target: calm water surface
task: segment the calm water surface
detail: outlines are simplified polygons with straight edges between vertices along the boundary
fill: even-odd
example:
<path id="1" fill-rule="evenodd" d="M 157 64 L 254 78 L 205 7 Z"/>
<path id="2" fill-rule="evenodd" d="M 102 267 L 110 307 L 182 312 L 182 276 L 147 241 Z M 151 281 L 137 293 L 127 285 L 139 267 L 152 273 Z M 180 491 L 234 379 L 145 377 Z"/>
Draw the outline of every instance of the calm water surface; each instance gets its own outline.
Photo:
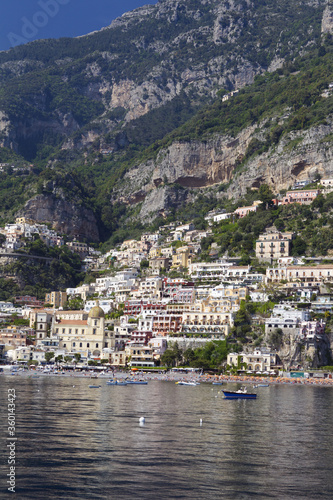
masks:
<path id="1" fill-rule="evenodd" d="M 2 425 L 1 441 L 0 498 L 35 499 L 192 499 L 238 499 L 333 499 L 333 435 L 332 431 L 333 401 L 333 389 L 324 387 L 278 386 L 257 389 L 260 398 L 254 401 L 233 401 L 223 400 L 220 387 L 202 383 L 199 387 L 178 386 L 170 382 L 149 381 L 148 386 L 106 387 L 106 380 L 100 380 L 101 389 L 88 389 L 89 380 L 82 378 L 50 378 L 43 376 L 37 379 L 0 375 L 0 421 Z M 16 388 L 17 447 L 16 452 L 17 481 L 15 494 L 7 492 L 6 476 L 8 472 L 6 442 L 7 388 Z M 141 416 L 145 416 L 146 422 L 142 428 L 138 422 Z M 228 388 L 237 386 L 229 383 Z"/>

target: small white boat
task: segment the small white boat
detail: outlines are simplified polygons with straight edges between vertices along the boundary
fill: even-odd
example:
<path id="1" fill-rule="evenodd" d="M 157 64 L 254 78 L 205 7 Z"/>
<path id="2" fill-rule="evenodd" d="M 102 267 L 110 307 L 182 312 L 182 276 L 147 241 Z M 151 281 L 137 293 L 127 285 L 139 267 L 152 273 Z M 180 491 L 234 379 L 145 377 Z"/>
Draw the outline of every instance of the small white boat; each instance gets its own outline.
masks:
<path id="1" fill-rule="evenodd" d="M 109 380 L 108 382 L 107 380 L 107 385 L 121 386 L 125 386 L 129 384 L 125 381 L 113 380 Z"/>
<path id="2" fill-rule="evenodd" d="M 189 382 L 185 381 L 179 381 L 175 383 L 177 384 L 176 385 L 194 386 L 196 386 L 200 385 L 201 384 L 193 381 L 191 382 L 190 380 Z"/>

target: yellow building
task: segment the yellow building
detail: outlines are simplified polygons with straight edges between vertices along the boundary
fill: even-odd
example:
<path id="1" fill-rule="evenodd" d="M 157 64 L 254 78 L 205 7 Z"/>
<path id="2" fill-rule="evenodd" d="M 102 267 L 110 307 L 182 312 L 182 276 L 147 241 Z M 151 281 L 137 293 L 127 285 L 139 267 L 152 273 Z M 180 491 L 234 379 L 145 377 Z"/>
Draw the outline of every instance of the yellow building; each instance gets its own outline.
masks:
<path id="1" fill-rule="evenodd" d="M 50 304 L 54 307 L 56 308 L 63 307 L 67 300 L 67 294 L 66 292 L 56 291 L 52 291 L 54 292 L 47 293 L 45 296 L 45 303 Z"/>
<path id="2" fill-rule="evenodd" d="M 155 367 L 153 348 L 147 346 L 141 345 L 136 345 L 134 344 L 129 346 L 125 350 L 129 360 L 128 365 L 131 367 Z"/>
<path id="3" fill-rule="evenodd" d="M 113 352 L 109 354 L 109 364 L 116 367 L 125 367 L 126 365 L 127 357 L 124 350 L 123 351 L 119 351 Z"/>
<path id="4" fill-rule="evenodd" d="M 24 217 L 19 217 L 15 219 L 16 224 L 28 224 L 32 225 L 35 224 L 36 221 L 33 221 L 35 220 Z"/>
<path id="5" fill-rule="evenodd" d="M 160 247 L 152 247 L 149 252 L 149 259 L 153 259 L 161 256 L 162 252 Z"/>
<path id="6" fill-rule="evenodd" d="M 187 268 L 189 264 L 189 260 L 190 252 L 189 248 L 186 246 L 182 246 L 184 247 L 181 247 L 176 250 L 176 254 L 172 256 L 172 268 L 181 268 L 179 267 Z"/>

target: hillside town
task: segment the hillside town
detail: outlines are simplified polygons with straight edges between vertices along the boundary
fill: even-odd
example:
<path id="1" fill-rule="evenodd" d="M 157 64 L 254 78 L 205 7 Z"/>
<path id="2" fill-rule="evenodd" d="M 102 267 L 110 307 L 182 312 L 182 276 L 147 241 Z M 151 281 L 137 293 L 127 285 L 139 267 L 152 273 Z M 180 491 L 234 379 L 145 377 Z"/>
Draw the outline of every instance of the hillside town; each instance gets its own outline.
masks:
<path id="1" fill-rule="evenodd" d="M 63 290 L 54 290 L 46 294 L 44 301 L 32 296 L 16 296 L 12 302 L 0 302 L 0 320 L 4 326 L 0 331 L 0 355 L 3 362 L 44 364 L 50 361 L 66 364 L 96 365 L 100 363 L 116 368 L 152 369 L 165 366 L 165 351 L 176 345 L 184 352 L 202 347 L 208 343 L 227 340 L 230 347 L 223 369 L 235 369 L 258 373 L 277 374 L 282 370 L 315 368 L 330 363 L 331 353 L 329 320 L 331 316 L 333 301 L 331 291 L 333 276 L 333 263 L 327 263 L 325 258 L 295 257 L 291 255 L 291 247 L 296 234 L 291 231 L 279 231 L 275 226 L 269 227 L 257 239 L 255 249 L 256 261 L 264 267 L 240 264 L 241 257 L 219 256 L 219 247 L 214 243 L 210 246 L 208 262 L 201 260 L 201 241 L 212 234 L 212 225 L 224 220 L 245 217 L 252 211 L 256 211 L 261 202 L 257 201 L 250 207 L 239 207 L 232 213 L 217 209 L 207 213 L 208 229 L 196 229 L 195 224 L 178 221 L 162 226 L 155 232 L 142 234 L 140 239 L 126 240 L 104 254 L 78 240 L 67 241 L 48 226 L 22 217 L 13 224 L 7 224 L 1 232 L 4 239 L 0 253 L 9 255 L 22 249 L 28 240 L 38 237 L 48 246 L 66 246 L 81 257 L 82 269 L 93 271 L 96 280 Z M 297 186 L 281 198 L 273 200 L 275 204 L 282 203 L 310 204 L 321 190 Z M 321 185 L 330 191 L 333 180 L 321 180 Z M 22 324 L 12 324 L 13 317 L 22 319 Z M 243 313 L 247 316 L 246 322 L 239 320 Z"/>

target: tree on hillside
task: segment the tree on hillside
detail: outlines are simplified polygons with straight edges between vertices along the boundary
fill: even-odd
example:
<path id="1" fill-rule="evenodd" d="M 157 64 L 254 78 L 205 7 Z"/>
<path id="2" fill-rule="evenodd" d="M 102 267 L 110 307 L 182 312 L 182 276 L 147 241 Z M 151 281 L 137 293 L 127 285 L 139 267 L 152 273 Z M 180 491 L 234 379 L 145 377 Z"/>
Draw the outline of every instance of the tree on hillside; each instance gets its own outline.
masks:
<path id="1" fill-rule="evenodd" d="M 80 296 L 76 295 L 74 296 L 70 296 L 64 306 L 64 309 L 67 310 L 82 310 L 84 306 L 84 302 L 82 298 Z"/>
<path id="2" fill-rule="evenodd" d="M 274 197 L 274 195 L 270 187 L 266 184 L 262 184 L 259 189 L 258 193 L 258 197 L 260 201 L 262 201 L 264 208 L 265 208 L 269 207 L 273 205 L 272 201 Z"/>
<path id="3" fill-rule="evenodd" d="M 294 256 L 300 256 L 305 254 L 307 248 L 307 244 L 305 240 L 303 240 L 300 236 L 296 236 L 296 237 L 291 243 L 291 255 Z"/>

